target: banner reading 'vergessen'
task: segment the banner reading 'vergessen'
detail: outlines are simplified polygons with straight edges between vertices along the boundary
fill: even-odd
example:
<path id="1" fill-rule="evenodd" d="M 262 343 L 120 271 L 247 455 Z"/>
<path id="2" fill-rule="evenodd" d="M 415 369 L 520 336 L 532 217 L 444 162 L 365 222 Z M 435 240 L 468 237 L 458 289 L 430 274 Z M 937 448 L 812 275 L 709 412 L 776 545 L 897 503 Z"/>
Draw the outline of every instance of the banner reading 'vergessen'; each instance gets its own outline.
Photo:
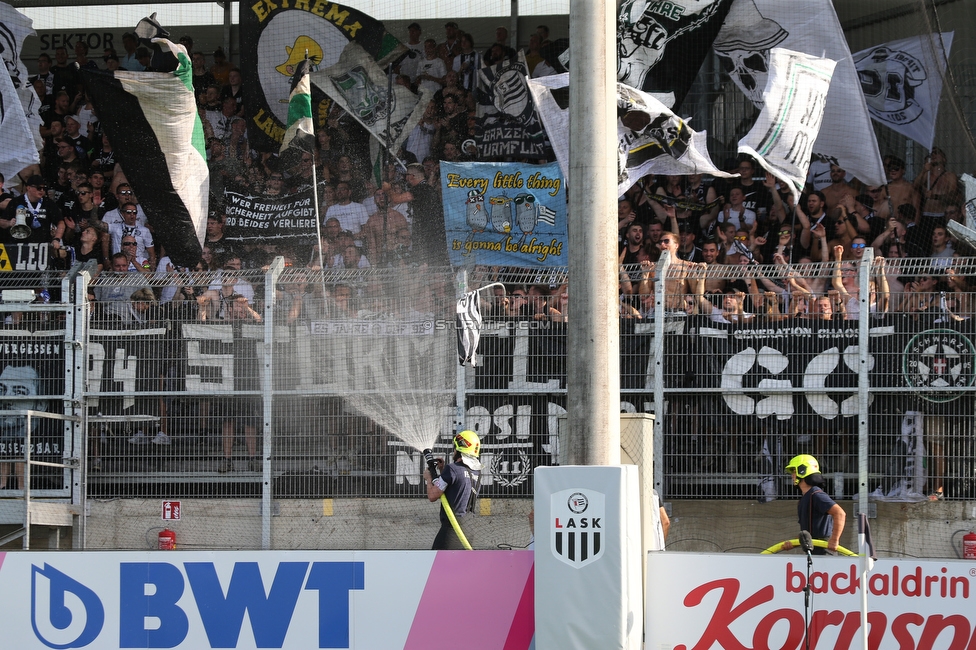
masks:
<path id="1" fill-rule="evenodd" d="M 301 237 L 314 237 L 316 226 L 315 208 L 311 189 L 279 198 L 255 197 L 228 191 L 224 195 L 226 209 L 225 238 L 231 241 L 240 241 L 252 239 L 283 239 Z"/>
<path id="2" fill-rule="evenodd" d="M 456 266 L 472 263 L 495 265 L 536 266 L 562 266 L 568 263 L 566 192 L 558 164 L 536 165 L 513 163 L 450 163 L 441 161 L 441 177 L 445 224 L 451 265 Z"/>

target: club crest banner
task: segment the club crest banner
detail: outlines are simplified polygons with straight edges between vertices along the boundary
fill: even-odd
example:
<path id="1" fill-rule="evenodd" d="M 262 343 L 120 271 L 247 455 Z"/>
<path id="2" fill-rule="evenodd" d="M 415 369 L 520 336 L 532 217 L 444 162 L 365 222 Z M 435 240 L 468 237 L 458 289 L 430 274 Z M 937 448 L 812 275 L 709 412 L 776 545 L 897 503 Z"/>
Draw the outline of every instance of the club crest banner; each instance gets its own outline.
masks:
<path id="1" fill-rule="evenodd" d="M 526 79 L 528 74 L 524 57 L 521 53 L 517 59 L 505 59 L 493 65 L 481 67 L 478 77 L 479 87 L 478 126 L 475 142 L 481 159 L 518 157 L 541 158 L 551 158 L 552 148 L 546 137 L 546 130 L 541 122 L 527 85 Z"/>
<path id="2" fill-rule="evenodd" d="M 248 128 L 248 137 L 255 149 L 262 151 L 278 151 L 286 129 L 291 78 L 299 61 L 307 55 L 317 70 L 335 65 L 347 44 L 352 41 L 359 43 L 371 58 L 382 67 L 405 50 L 398 40 L 386 32 L 382 23 L 353 8 L 327 2 L 284 4 L 262 1 L 242 7 L 240 18 L 241 42 L 250 45 L 241 49 L 241 70 L 247 92 L 244 103 Z"/>
<path id="3" fill-rule="evenodd" d="M 558 164 L 536 165 L 513 163 L 450 163 L 441 161 L 441 177 L 445 224 L 451 266 L 473 264 L 528 266 L 563 266 L 568 264 L 568 251 L 566 189 Z"/>
<path id="4" fill-rule="evenodd" d="M 924 35 L 890 42 L 854 53 L 854 62 L 869 111 L 874 120 L 917 142 L 927 149 L 932 148 L 944 74 L 951 49 L 954 32 Z"/>

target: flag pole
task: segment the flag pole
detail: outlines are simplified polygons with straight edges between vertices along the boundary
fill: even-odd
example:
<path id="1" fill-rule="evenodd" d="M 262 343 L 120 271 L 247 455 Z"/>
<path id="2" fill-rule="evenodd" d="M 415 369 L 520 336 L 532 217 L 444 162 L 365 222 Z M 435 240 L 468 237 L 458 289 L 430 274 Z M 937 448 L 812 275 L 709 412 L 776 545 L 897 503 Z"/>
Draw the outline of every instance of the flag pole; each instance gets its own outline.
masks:
<path id="1" fill-rule="evenodd" d="M 320 280 L 322 287 L 323 295 L 322 293 L 323 307 L 325 304 L 327 294 L 325 278 L 325 269 L 322 237 L 321 232 L 320 213 L 317 182 L 317 175 L 315 155 L 315 145 L 313 141 L 310 153 L 312 157 L 312 181 L 313 201 L 315 216 L 315 222 L 317 241 L 319 251 L 320 273 Z M 305 53 L 306 67 L 310 66 L 308 51 L 306 48 Z"/>

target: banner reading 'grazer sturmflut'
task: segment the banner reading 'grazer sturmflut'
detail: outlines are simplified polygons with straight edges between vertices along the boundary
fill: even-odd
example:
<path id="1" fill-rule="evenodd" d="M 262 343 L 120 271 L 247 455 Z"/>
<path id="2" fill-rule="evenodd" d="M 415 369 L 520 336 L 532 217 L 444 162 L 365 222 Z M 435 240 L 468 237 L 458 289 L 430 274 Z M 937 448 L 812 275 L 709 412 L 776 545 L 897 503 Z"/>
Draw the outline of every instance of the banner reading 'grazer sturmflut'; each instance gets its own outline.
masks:
<path id="1" fill-rule="evenodd" d="M 249 140 L 256 149 L 262 151 L 277 151 L 286 130 L 291 80 L 298 63 L 307 55 L 316 70 L 336 64 L 342 51 L 350 41 L 358 42 L 381 67 L 404 50 L 398 40 L 385 32 L 382 23 L 355 9 L 324 1 L 287 3 L 260 0 L 242 7 L 240 19 L 241 42 L 249 45 L 241 49 L 241 68 L 246 90 L 245 107 Z"/>
<path id="2" fill-rule="evenodd" d="M 538 266 L 565 266 L 568 262 L 566 191 L 558 164 L 536 165 L 512 163 L 450 163 L 441 161 L 441 178 L 446 232 L 451 265 L 457 266 L 473 263 L 493 265 Z"/>

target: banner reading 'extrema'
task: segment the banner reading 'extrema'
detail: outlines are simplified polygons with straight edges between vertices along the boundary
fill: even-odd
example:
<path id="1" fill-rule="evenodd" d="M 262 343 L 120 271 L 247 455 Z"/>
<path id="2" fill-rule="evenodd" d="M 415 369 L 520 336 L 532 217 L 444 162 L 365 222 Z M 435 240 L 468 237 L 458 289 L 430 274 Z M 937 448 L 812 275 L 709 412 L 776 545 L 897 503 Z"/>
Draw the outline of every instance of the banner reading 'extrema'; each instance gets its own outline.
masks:
<path id="1" fill-rule="evenodd" d="M 513 163 L 450 163 L 441 161 L 441 177 L 444 214 L 450 260 L 453 267 L 470 263 L 534 267 L 543 266 L 565 266 L 568 262 L 566 190 L 558 164 L 536 165 Z"/>
<path id="2" fill-rule="evenodd" d="M 308 56 L 315 69 L 331 66 L 338 62 L 341 52 L 350 41 L 358 42 L 382 67 L 404 50 L 396 38 L 386 32 L 382 23 L 355 9 L 321 0 L 298 0 L 292 3 L 260 0 L 241 7 L 240 26 L 242 43 L 249 44 L 241 50 L 241 69 L 246 91 L 245 106 L 249 141 L 259 151 L 278 151 L 286 128 L 290 82 L 298 62 Z"/>

